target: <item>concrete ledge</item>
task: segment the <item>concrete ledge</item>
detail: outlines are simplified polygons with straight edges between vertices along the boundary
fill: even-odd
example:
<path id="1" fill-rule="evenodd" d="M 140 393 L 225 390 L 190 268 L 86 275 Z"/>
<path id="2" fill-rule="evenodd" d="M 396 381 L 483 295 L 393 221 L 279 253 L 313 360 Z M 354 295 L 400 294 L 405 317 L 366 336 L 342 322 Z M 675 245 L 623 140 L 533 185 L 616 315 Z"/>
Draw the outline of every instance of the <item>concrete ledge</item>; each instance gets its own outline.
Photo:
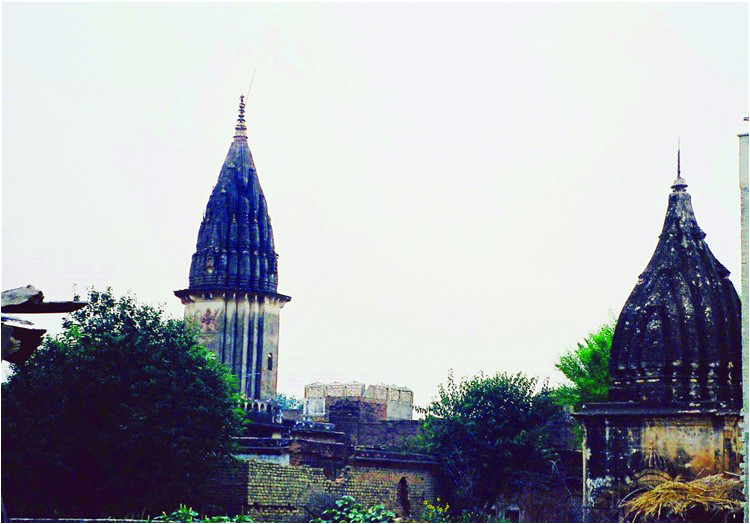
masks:
<path id="1" fill-rule="evenodd" d="M 739 416 L 741 407 L 739 403 L 709 401 L 697 401 L 699 402 L 667 403 L 651 404 L 635 402 L 612 402 L 583 405 L 579 411 L 572 415 L 577 418 L 583 418 L 593 416 L 644 416 L 655 415 L 659 416 L 682 415 L 705 415 L 728 416 Z"/>

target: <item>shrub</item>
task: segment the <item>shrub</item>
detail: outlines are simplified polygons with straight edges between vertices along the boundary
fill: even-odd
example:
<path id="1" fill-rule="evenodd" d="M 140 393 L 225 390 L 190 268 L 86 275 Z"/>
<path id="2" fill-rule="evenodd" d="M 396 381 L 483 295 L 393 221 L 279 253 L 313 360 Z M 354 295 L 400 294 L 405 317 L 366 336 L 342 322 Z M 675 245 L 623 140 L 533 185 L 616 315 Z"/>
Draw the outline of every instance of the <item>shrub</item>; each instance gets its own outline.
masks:
<path id="1" fill-rule="evenodd" d="M 423 511 L 419 521 L 431 523 L 478 523 L 491 522 L 490 517 L 485 514 L 466 510 L 458 511 L 452 511 L 449 504 L 440 505 L 440 498 L 437 498 L 434 505 L 427 500 L 423 501 Z"/>
<path id="2" fill-rule="evenodd" d="M 428 406 L 422 432 L 416 439 L 424 451 L 438 455 L 450 500 L 456 509 L 471 510 L 477 515 L 487 514 L 498 496 L 504 493 L 508 494 L 519 490 L 519 472 L 548 471 L 552 459 L 557 458 L 553 447 L 555 434 L 550 425 L 561 418 L 564 411 L 553 402 L 548 386 L 520 373 L 512 375 L 499 373 L 493 376 L 478 375 L 456 383 L 450 374 L 447 385 L 439 387 L 439 397 Z"/>
<path id="3" fill-rule="evenodd" d="M 432 504 L 426 500 L 423 501 L 423 509 L 420 521 L 430 523 L 443 523 L 450 522 L 448 512 L 450 508 L 448 504 L 444 506 L 440 506 L 440 498 L 436 498 L 436 504 Z"/>
<path id="4" fill-rule="evenodd" d="M 384 505 L 377 505 L 370 508 L 366 509 L 352 497 L 347 495 L 343 497 L 335 502 L 335 507 L 324 511 L 321 518 L 314 519 L 310 522 L 327 523 L 378 523 L 393 522 L 395 518 L 395 513 L 385 509 Z"/>
<path id="5" fill-rule="evenodd" d="M 159 516 L 153 519 L 154 522 L 168 522 L 191 523 L 195 522 L 216 523 L 252 523 L 253 519 L 247 515 L 235 515 L 234 517 L 222 516 L 217 516 L 211 517 L 205 516 L 199 519 L 199 513 L 184 504 L 180 504 L 179 509 L 169 514 L 164 512 Z"/>

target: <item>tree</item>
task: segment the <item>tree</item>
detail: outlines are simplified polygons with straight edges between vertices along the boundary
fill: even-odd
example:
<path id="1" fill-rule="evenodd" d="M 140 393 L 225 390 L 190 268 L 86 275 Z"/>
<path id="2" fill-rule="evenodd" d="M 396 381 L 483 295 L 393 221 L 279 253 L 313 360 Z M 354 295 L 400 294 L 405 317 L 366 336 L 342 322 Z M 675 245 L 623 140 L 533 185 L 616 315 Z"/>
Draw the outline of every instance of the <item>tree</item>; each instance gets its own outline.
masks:
<path id="1" fill-rule="evenodd" d="M 229 370 L 215 360 L 211 352 L 198 345 L 195 329 L 183 321 L 165 318 L 163 310 L 140 304 L 130 294 L 117 299 L 108 288 L 106 292 L 89 291 L 88 305 L 65 319 L 61 335 L 46 339 L 32 357 L 2 387 L 2 437 L 3 499 L 12 515 L 45 516 L 49 515 L 100 516 L 154 513 L 186 501 L 199 505 L 205 483 L 215 466 L 231 459 L 232 438 L 239 430 L 241 409 L 235 381 Z"/>
<path id="2" fill-rule="evenodd" d="M 562 372 L 570 383 L 559 386 L 555 391 L 555 397 L 560 404 L 572 406 L 577 410 L 585 403 L 606 401 L 608 392 L 612 381 L 609 369 L 609 362 L 610 352 L 615 325 L 614 319 L 587 336 L 583 344 L 579 343 L 577 348 L 562 355 L 556 364 L 556 368 Z"/>
<path id="3" fill-rule="evenodd" d="M 562 409 L 556 405 L 546 384 L 539 386 L 535 378 L 530 378 L 521 373 L 512 375 L 499 373 L 493 376 L 478 375 L 457 384 L 449 374 L 447 385 L 439 387 L 439 395 L 427 408 L 422 434 L 416 438 L 424 451 L 439 455 L 452 507 L 486 512 L 501 493 L 517 492 L 521 486 L 524 474 L 550 471 L 550 460 L 556 457 L 553 449 L 554 435 L 548 428 L 562 413 Z"/>
<path id="4" fill-rule="evenodd" d="M 285 410 L 291 410 L 302 409 L 303 405 L 303 402 L 292 395 L 287 395 L 283 393 L 277 393 L 275 400 L 278 404 L 280 409 Z"/>

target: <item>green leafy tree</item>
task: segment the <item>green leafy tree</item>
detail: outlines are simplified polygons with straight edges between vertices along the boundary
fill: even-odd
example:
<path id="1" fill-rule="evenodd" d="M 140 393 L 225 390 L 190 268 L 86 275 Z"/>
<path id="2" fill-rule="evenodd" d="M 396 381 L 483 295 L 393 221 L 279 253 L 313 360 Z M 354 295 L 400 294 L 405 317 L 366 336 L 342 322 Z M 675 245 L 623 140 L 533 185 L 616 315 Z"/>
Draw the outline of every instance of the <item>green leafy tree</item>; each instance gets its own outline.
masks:
<path id="1" fill-rule="evenodd" d="M 445 481 L 455 511 L 468 510 L 486 513 L 499 494 L 515 492 L 521 488 L 525 474 L 550 470 L 550 461 L 557 457 L 553 451 L 554 433 L 549 428 L 562 414 L 562 409 L 556 405 L 546 384 L 538 385 L 536 378 L 530 378 L 521 373 L 513 374 L 499 373 L 493 376 L 480 375 L 456 383 L 450 374 L 447 383 L 439 387 L 439 396 L 426 409 L 423 430 L 417 441 L 424 451 L 437 454 L 440 458 Z"/>
<path id="2" fill-rule="evenodd" d="M 285 410 L 291 410 L 302 409 L 303 405 L 303 402 L 292 395 L 287 395 L 283 393 L 277 393 L 275 399 L 278 404 L 280 409 Z"/>
<path id="3" fill-rule="evenodd" d="M 231 460 L 232 438 L 239 430 L 241 410 L 234 377 L 209 351 L 198 345 L 195 329 L 183 321 L 166 318 L 163 310 L 140 304 L 130 295 L 117 299 L 108 288 L 106 292 L 89 291 L 88 305 L 65 319 L 61 335 L 47 340 L 2 388 L 2 476 L 3 500 L 12 516 L 96 516 L 152 514 L 164 507 L 176 507 L 180 500 L 201 501 L 204 484 L 216 465 Z"/>
<path id="4" fill-rule="evenodd" d="M 571 406 L 577 410 L 585 403 L 605 401 L 612 381 L 609 369 L 610 352 L 615 325 L 613 320 L 605 324 L 585 338 L 583 343 L 579 343 L 577 348 L 562 355 L 555 366 L 565 375 L 569 382 L 558 387 L 555 391 L 555 397 L 559 404 Z"/>

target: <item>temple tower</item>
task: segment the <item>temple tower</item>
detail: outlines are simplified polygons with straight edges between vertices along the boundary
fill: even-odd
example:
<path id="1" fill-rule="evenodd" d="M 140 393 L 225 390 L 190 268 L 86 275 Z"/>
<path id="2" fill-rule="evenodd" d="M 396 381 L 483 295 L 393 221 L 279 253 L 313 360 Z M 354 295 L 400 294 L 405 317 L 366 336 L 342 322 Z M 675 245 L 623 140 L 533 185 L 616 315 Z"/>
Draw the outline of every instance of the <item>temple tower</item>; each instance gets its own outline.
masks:
<path id="1" fill-rule="evenodd" d="M 174 292 L 185 306 L 185 317 L 199 326 L 201 343 L 216 353 L 221 362 L 229 366 L 237 377 L 240 391 L 252 399 L 267 400 L 275 397 L 277 385 L 279 318 L 281 309 L 291 298 L 277 292 L 277 260 L 270 217 L 247 140 L 244 97 L 241 97 L 234 137 L 214 188 L 210 196 L 198 234 L 196 250 L 192 257 L 189 276 L 189 288 Z"/>
<path id="2" fill-rule="evenodd" d="M 576 415 L 585 424 L 584 459 L 584 507 L 614 510 L 620 496 L 642 485 L 679 476 L 688 479 L 724 471 L 738 473 L 740 461 L 739 427 L 742 392 L 740 325 L 740 301 L 726 268 L 714 257 L 696 220 L 686 182 L 681 176 L 678 151 L 678 173 L 670 194 L 665 220 L 655 252 L 624 306 L 615 328 L 610 357 L 610 370 L 613 382 L 607 402 L 585 405 Z M 591 519 L 608 517 L 590 514 Z"/>
<path id="3" fill-rule="evenodd" d="M 609 398 L 616 401 L 661 402 L 669 401 L 688 402 L 711 401 L 742 402 L 740 328 L 740 300 L 729 278 L 730 272 L 715 258 L 704 239 L 706 235 L 697 224 L 686 182 L 677 171 L 678 177 L 673 184 L 665 220 L 656 250 L 621 312 L 614 334 L 610 362 L 613 383 Z"/>

